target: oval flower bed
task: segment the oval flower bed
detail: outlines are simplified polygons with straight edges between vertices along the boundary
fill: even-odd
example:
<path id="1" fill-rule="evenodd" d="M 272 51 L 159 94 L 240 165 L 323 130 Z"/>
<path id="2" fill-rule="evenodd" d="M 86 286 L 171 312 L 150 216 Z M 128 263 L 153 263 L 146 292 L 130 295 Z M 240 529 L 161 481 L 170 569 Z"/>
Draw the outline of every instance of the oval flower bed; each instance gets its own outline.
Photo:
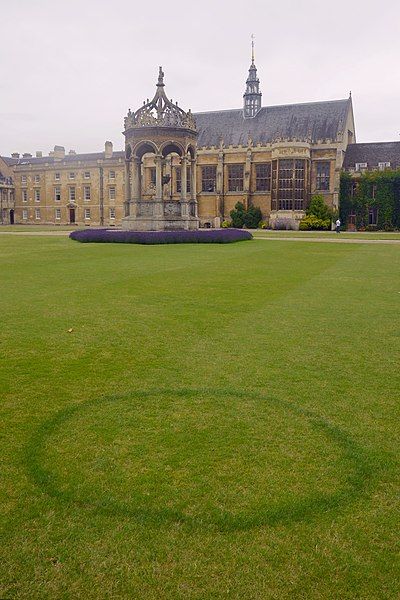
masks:
<path id="1" fill-rule="evenodd" d="M 96 242 L 99 243 L 121 243 L 144 244 L 165 244 L 188 243 L 229 243 L 251 239 L 254 237 L 249 232 L 236 229 L 199 230 L 189 231 L 184 230 L 176 231 L 149 231 L 145 232 L 139 231 L 99 229 L 72 231 L 69 236 L 72 239 L 84 243 Z"/>

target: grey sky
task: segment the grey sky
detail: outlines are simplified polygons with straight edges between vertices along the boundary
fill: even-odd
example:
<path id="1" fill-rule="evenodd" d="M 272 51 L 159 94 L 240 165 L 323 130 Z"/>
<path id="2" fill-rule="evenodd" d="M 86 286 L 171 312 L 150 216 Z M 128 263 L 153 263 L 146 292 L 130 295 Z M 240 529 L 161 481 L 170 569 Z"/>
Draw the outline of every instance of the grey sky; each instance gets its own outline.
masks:
<path id="1" fill-rule="evenodd" d="M 106 139 L 113 140 L 115 148 L 123 148 L 123 118 L 130 106 L 133 110 L 154 93 L 159 64 L 164 68 L 167 94 L 186 109 L 201 111 L 241 107 L 245 81 L 250 60 L 250 34 L 256 35 L 256 62 L 263 92 L 263 105 L 269 105 L 345 98 L 352 89 L 358 141 L 385 141 L 400 140 L 400 2 L 396 0 L 381 2 L 366 0 L 338 0 L 329 3 L 322 0 L 258 0 L 237 2 L 232 0 L 199 0 L 188 2 L 117 0 L 0 0 L 2 60 L 0 106 L 0 153 L 49 151 L 56 143 L 80 152 L 101 150 Z"/>

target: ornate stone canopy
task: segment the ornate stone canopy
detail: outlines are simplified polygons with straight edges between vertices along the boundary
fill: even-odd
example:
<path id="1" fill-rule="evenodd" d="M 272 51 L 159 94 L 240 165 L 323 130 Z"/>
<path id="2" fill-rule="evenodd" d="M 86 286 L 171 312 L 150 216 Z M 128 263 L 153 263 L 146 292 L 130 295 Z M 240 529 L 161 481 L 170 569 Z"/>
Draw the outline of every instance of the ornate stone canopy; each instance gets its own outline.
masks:
<path id="1" fill-rule="evenodd" d="M 190 110 L 186 112 L 175 103 L 168 99 L 165 92 L 164 75 L 161 67 L 159 67 L 159 76 L 155 95 L 151 101 L 144 102 L 142 107 L 141 107 L 133 113 L 129 110 L 124 122 L 126 130 L 133 128 L 150 127 L 164 127 L 181 128 L 196 131 L 196 122 Z"/>
<path id="2" fill-rule="evenodd" d="M 153 100 L 145 102 L 134 114 L 130 109 L 124 121 L 126 181 L 125 217 L 122 224 L 127 229 L 155 230 L 170 229 L 197 229 L 199 222 L 197 212 L 196 179 L 196 154 L 198 134 L 194 117 L 190 111 L 186 112 L 166 96 L 162 67 L 160 67 L 156 92 Z M 146 194 L 146 166 L 151 157 L 156 179 L 151 182 L 154 188 L 154 194 L 150 199 Z M 172 196 L 172 173 L 179 173 L 180 179 L 179 199 Z M 170 183 L 169 192 L 164 187 Z M 175 169 L 171 168 L 175 159 Z"/>

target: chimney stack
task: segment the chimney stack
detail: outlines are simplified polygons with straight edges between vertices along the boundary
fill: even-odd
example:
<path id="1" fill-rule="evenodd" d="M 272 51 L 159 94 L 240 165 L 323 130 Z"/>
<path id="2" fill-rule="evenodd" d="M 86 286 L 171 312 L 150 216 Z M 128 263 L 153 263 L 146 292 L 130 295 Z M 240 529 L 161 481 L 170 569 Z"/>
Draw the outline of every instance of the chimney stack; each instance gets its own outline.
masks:
<path id="1" fill-rule="evenodd" d="M 11 154 L 11 157 L 17 159 L 21 156 L 20 155 L 18 152 L 15 152 Z"/>
<path id="2" fill-rule="evenodd" d="M 54 148 L 52 155 L 55 159 L 64 159 L 65 157 L 65 148 L 62 146 L 55 145 Z"/>
<path id="3" fill-rule="evenodd" d="M 72 149 L 70 150 L 69 151 L 69 155 L 76 155 L 76 151 Z"/>
<path id="4" fill-rule="evenodd" d="M 32 158 L 32 154 L 30 153 L 23 153 L 22 158 Z"/>
<path id="5" fill-rule="evenodd" d="M 43 154 L 42 156 L 42 151 L 36 151 L 36 158 L 42 158 Z"/>
<path id="6" fill-rule="evenodd" d="M 105 144 L 105 158 L 112 158 L 113 154 L 113 143 L 110 141 L 106 141 Z"/>

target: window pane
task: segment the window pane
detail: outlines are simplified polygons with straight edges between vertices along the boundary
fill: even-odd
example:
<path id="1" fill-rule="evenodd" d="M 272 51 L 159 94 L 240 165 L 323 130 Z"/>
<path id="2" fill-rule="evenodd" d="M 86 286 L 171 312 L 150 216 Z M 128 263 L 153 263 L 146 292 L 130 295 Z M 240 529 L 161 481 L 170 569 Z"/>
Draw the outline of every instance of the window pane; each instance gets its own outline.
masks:
<path id="1" fill-rule="evenodd" d="M 215 192 L 216 188 L 216 166 L 202 166 L 202 192 Z"/>
<path id="2" fill-rule="evenodd" d="M 243 191 L 243 180 L 244 164 L 234 164 L 232 165 L 228 165 L 228 191 Z"/>
<path id="3" fill-rule="evenodd" d="M 271 166 L 270 162 L 265 164 L 256 164 L 256 191 L 271 191 Z"/>
<path id="4" fill-rule="evenodd" d="M 315 164 L 317 165 L 316 174 L 316 190 L 328 191 L 330 187 L 330 162 L 325 162 L 319 161 Z"/>

